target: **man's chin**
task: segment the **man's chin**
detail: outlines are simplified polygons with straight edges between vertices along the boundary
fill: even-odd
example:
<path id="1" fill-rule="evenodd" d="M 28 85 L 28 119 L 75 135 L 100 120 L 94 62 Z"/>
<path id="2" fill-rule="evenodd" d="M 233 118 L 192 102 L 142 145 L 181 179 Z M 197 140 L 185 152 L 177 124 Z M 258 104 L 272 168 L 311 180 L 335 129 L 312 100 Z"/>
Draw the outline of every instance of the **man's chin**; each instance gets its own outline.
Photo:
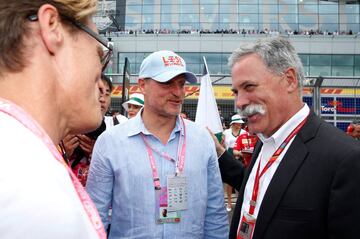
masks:
<path id="1" fill-rule="evenodd" d="M 255 115 L 253 115 L 247 119 L 247 124 L 249 132 L 249 133 L 254 134 L 261 133 L 260 125 L 261 121 L 261 116 L 263 115 L 257 114 Z"/>
<path id="2" fill-rule="evenodd" d="M 179 115 L 181 111 L 181 108 L 179 107 L 174 107 L 170 109 L 169 109 L 167 113 L 170 115 L 175 116 Z"/>
<path id="3" fill-rule="evenodd" d="M 169 111 L 165 113 L 164 116 L 166 115 L 168 117 L 172 117 L 170 118 L 178 116 L 180 113 L 180 111 Z"/>

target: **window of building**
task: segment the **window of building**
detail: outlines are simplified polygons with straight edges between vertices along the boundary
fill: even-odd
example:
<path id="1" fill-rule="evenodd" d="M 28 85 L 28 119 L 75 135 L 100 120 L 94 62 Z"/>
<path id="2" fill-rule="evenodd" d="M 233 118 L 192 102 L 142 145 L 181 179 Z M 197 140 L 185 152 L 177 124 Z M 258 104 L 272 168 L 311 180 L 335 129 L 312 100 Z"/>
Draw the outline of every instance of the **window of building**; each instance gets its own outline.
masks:
<path id="1" fill-rule="evenodd" d="M 309 75 L 312 76 L 331 76 L 331 66 L 316 66 L 310 65 L 310 70 Z"/>
<path id="2" fill-rule="evenodd" d="M 352 66 L 332 66 L 332 74 L 330 75 L 335 76 L 353 76 L 354 71 L 354 67 Z"/>
<path id="3" fill-rule="evenodd" d="M 259 5 L 259 12 L 265 14 L 278 14 L 278 5 Z"/>
<path id="4" fill-rule="evenodd" d="M 257 5 L 253 5 L 247 4 L 249 5 L 239 5 L 238 8 L 238 12 L 241 13 L 245 13 L 247 14 L 252 13 L 256 13 L 256 15 L 259 11 L 259 6 Z"/>
<path id="5" fill-rule="evenodd" d="M 331 66 L 331 55 L 323 55 L 313 54 L 311 55 L 310 56 L 310 65 L 315 66 Z"/>
<path id="6" fill-rule="evenodd" d="M 298 5 L 285 5 L 281 4 L 280 6 L 279 4 L 279 13 L 284 14 L 296 14 L 297 16 L 298 10 Z"/>
<path id="7" fill-rule="evenodd" d="M 332 55 L 332 65 L 339 66 L 353 66 L 354 64 L 354 55 Z"/>
<path id="8" fill-rule="evenodd" d="M 323 3 L 319 5 L 319 14 L 338 14 L 339 9 L 338 8 L 338 3 L 326 2 L 328 3 Z"/>
<path id="9" fill-rule="evenodd" d="M 300 54 L 299 56 L 303 64 L 305 76 L 354 76 L 360 76 L 360 55 L 336 55 L 314 54 L 315 55 L 307 54 Z M 195 52 L 178 52 L 179 55 L 182 56 L 187 64 L 187 69 L 196 74 L 202 74 L 203 66 L 203 56 L 205 56 L 211 74 L 230 74 L 230 69 L 228 66 L 228 59 L 231 53 L 225 53 Z M 116 61 L 118 65 L 119 73 L 122 73 L 122 68 L 126 58 L 127 56 L 131 64 L 131 74 L 138 74 L 142 60 L 151 53 L 149 52 L 139 52 L 137 53 L 126 52 L 118 54 L 118 61 Z"/>

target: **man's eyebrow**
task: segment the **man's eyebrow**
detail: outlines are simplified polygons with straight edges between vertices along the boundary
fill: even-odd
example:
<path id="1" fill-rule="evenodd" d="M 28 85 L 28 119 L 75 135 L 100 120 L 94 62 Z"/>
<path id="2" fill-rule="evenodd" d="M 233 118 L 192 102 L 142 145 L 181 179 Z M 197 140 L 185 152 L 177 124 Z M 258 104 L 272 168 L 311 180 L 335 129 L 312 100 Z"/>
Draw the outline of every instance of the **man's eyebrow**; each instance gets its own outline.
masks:
<path id="1" fill-rule="evenodd" d="M 258 83 L 251 80 L 246 80 L 240 84 L 239 87 L 243 88 L 247 85 L 250 84 L 254 85 L 258 85 Z"/>
<path id="2" fill-rule="evenodd" d="M 246 85 L 250 84 L 254 85 L 258 85 L 258 83 L 251 80 L 246 80 L 239 85 L 237 85 L 237 88 L 245 88 Z M 233 88 L 232 86 L 231 91 L 235 93 L 239 91 L 234 87 Z"/>

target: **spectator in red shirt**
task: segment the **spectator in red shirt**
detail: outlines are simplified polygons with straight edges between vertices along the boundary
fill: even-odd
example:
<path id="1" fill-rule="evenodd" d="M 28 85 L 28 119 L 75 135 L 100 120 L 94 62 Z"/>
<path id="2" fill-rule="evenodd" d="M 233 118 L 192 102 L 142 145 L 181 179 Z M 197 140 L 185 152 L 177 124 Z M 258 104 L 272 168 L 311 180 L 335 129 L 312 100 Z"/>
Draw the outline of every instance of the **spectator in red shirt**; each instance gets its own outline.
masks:
<path id="1" fill-rule="evenodd" d="M 252 155 L 255 145 L 258 139 L 256 135 L 251 135 L 248 131 L 246 127 L 245 132 L 243 133 L 238 136 L 234 146 L 233 152 L 234 156 L 241 156 L 241 160 L 245 167 L 249 165 Z"/>

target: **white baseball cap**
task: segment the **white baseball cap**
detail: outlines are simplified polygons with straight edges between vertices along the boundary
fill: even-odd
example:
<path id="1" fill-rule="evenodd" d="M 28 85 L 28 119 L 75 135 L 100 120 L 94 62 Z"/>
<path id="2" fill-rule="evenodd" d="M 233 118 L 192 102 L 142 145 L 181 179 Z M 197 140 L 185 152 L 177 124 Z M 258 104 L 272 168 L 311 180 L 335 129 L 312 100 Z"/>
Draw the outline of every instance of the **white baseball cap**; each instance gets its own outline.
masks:
<path id="1" fill-rule="evenodd" d="M 139 78 L 142 79 L 146 78 L 150 78 L 161 83 L 166 82 L 181 74 L 185 74 L 185 80 L 191 83 L 196 83 L 197 79 L 194 74 L 186 70 L 186 64 L 184 60 L 180 56 L 175 53 L 171 51 L 166 50 L 162 50 L 153 53 L 146 57 L 143 61 L 140 67 Z"/>
<path id="2" fill-rule="evenodd" d="M 139 106 L 143 106 L 144 104 L 144 95 L 140 93 L 134 93 L 129 96 L 129 100 L 123 103 L 122 105 L 125 110 L 128 111 L 128 104 L 138 105 Z"/>
<path id="3" fill-rule="evenodd" d="M 240 115 L 236 114 L 232 116 L 231 119 L 230 125 L 234 123 L 243 123 L 245 122 L 241 119 Z"/>

